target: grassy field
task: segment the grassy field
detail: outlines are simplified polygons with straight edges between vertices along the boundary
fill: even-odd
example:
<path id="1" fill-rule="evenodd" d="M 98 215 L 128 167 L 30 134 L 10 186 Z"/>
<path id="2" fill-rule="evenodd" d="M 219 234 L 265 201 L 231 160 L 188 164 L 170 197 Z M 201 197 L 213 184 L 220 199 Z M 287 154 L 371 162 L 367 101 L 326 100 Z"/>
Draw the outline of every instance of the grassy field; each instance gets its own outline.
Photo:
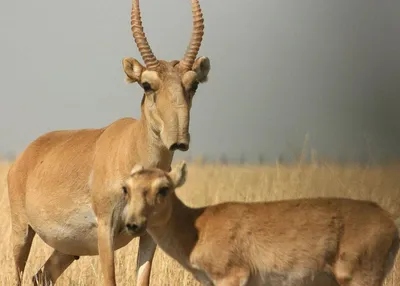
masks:
<path id="1" fill-rule="evenodd" d="M 366 167 L 352 166 L 342 167 L 332 164 L 315 164 L 303 165 L 299 164 L 290 166 L 281 165 L 260 167 L 252 166 L 189 165 L 189 176 L 186 185 L 177 191 L 179 196 L 187 203 L 192 206 L 197 206 L 230 200 L 253 201 L 315 196 L 342 196 L 356 198 L 370 199 L 379 203 L 395 215 L 400 215 L 400 166 L 374 167 Z M 0 169 L 0 208 L 1 212 L 0 229 L 2 236 L 0 247 L 0 285 L 11 285 L 12 269 L 13 264 L 9 240 L 10 226 L 8 201 L 6 183 L 7 164 L 1 164 Z M 186 271 L 159 250 L 157 250 L 152 275 L 152 285 L 198 285 Z M 102 280 L 97 256 L 95 257 L 83 257 L 71 265 L 58 281 L 58 285 L 101 285 Z M 116 251 L 117 256 L 116 263 L 118 285 L 134 285 L 137 244 L 137 240 L 133 240 L 127 247 Z M 39 238 L 35 237 L 25 274 L 25 285 L 30 285 L 30 278 L 45 261 L 51 250 Z M 394 270 L 386 281 L 386 285 L 400 285 L 400 260 L 399 258 Z"/>

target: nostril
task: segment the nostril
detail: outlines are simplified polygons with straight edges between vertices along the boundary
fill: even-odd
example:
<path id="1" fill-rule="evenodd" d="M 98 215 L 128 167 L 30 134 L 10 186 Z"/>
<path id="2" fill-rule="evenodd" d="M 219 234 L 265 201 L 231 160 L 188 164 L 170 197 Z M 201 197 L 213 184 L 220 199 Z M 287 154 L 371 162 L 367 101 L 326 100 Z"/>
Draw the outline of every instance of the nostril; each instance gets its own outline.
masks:
<path id="1" fill-rule="evenodd" d="M 171 145 L 169 149 L 170 151 L 174 151 L 178 149 L 179 144 L 177 143 L 175 143 Z"/>
<path id="2" fill-rule="evenodd" d="M 188 144 L 183 143 L 179 143 L 181 144 L 178 144 L 178 148 L 179 150 L 184 151 L 188 150 Z"/>
<path id="3" fill-rule="evenodd" d="M 131 231 L 135 231 L 139 228 L 138 225 L 134 224 L 127 224 L 126 227 Z"/>
<path id="4" fill-rule="evenodd" d="M 184 143 L 175 143 L 171 145 L 169 149 L 170 151 L 174 151 L 178 150 L 183 151 L 187 151 L 188 149 L 188 144 Z"/>

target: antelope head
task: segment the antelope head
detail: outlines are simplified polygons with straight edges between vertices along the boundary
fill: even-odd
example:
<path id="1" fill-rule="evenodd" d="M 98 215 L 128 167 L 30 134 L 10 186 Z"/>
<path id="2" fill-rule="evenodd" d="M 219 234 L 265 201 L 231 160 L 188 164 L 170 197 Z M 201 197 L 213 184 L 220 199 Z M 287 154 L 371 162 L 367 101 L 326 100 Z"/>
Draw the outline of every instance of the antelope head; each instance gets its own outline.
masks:
<path id="1" fill-rule="evenodd" d="M 170 172 L 166 172 L 160 169 L 154 168 L 145 169 L 142 165 L 138 164 L 133 167 L 129 176 L 124 182 L 122 189 L 125 200 L 125 205 L 123 213 L 124 221 L 126 229 L 131 235 L 138 235 L 146 230 L 147 225 L 155 226 L 159 225 L 163 225 L 170 219 L 173 208 L 173 196 L 175 189 L 184 185 L 187 177 L 187 167 L 185 162 L 181 160 Z"/>
<path id="2" fill-rule="evenodd" d="M 144 66 L 136 59 L 129 57 L 123 59 L 123 68 L 126 75 L 126 81 L 130 83 L 137 83 L 144 89 L 144 95 L 142 101 L 142 113 L 148 121 L 152 130 L 159 135 L 164 146 L 171 151 L 179 150 L 186 151 L 189 149 L 190 137 L 189 129 L 190 111 L 193 97 L 199 84 L 207 81 L 207 77 L 210 69 L 210 60 L 206 57 L 202 57 L 196 58 L 201 45 L 204 28 L 202 12 L 198 0 L 192 0 L 193 29 L 191 39 L 182 60 L 174 60 L 170 61 L 158 60 L 153 53 L 147 40 L 142 25 L 139 4 L 139 0 L 132 0 L 131 24 L 131 28 L 135 41 L 144 63 Z"/>

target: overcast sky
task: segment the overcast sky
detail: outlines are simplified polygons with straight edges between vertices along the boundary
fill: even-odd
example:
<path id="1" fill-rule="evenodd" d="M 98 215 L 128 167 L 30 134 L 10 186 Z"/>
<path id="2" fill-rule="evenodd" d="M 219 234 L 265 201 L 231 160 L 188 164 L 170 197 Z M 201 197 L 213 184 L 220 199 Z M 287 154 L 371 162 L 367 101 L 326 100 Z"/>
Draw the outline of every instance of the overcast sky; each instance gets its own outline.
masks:
<path id="1" fill-rule="evenodd" d="M 281 155 L 288 158 L 301 148 L 306 134 L 310 134 L 310 146 L 322 154 L 343 160 L 365 160 L 370 153 L 376 161 L 400 158 L 400 0 L 246 0 L 201 0 L 205 22 L 205 35 L 199 54 L 210 57 L 211 67 L 208 83 L 200 85 L 192 106 L 191 125 L 192 142 L 190 155 L 220 156 L 223 152 L 230 157 L 238 157 L 243 152 L 250 160 L 262 153 L 266 159 L 274 160 Z M 39 135 L 50 130 L 101 127 L 119 118 L 127 116 L 139 117 L 139 108 L 142 92 L 139 86 L 125 84 L 121 61 L 125 56 L 140 57 L 130 31 L 130 17 L 131 1 L 84 0 L 80 1 L 41 0 L 35 1 L 21 0 L 0 2 L 0 73 L 1 81 L 0 130 L 1 134 L 0 153 L 20 152 Z M 181 59 L 189 40 L 192 27 L 190 0 L 141 0 L 142 17 L 147 37 L 156 56 L 168 60 Z"/>

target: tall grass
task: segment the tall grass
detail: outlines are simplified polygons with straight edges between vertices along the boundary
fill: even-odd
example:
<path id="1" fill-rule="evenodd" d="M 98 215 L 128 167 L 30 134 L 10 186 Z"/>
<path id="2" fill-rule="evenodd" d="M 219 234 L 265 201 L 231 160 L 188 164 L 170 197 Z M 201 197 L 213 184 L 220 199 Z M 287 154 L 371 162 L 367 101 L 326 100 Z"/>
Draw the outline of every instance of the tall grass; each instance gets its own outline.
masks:
<path id="1" fill-rule="evenodd" d="M 276 200 L 290 198 L 322 196 L 341 196 L 355 198 L 369 199 L 377 202 L 396 216 L 400 216 L 400 165 L 394 165 L 382 167 L 340 166 L 333 164 L 305 164 L 262 166 L 236 166 L 206 165 L 202 166 L 194 164 L 189 165 L 189 176 L 185 186 L 177 190 L 178 195 L 188 204 L 192 206 L 198 206 L 225 201 L 239 201 Z M 0 247 L 0 285 L 11 285 L 13 266 L 9 236 L 10 230 L 9 209 L 5 177 L 9 165 L 4 164 L 0 166 L 0 232 L 2 236 Z M 188 273 L 174 261 L 165 255 L 161 250 L 157 249 L 152 274 L 152 285 L 198 285 Z M 93 257 L 82 257 L 68 268 L 58 281 L 57 285 L 101 285 L 102 279 L 97 255 Z M 133 240 L 128 246 L 116 251 L 116 272 L 118 285 L 134 285 L 137 247 L 137 240 Z M 39 238 L 35 237 L 25 273 L 25 285 L 30 285 L 31 277 L 44 263 L 51 251 Z M 398 259 L 394 269 L 387 280 L 386 285 L 400 285 L 400 259 Z"/>

